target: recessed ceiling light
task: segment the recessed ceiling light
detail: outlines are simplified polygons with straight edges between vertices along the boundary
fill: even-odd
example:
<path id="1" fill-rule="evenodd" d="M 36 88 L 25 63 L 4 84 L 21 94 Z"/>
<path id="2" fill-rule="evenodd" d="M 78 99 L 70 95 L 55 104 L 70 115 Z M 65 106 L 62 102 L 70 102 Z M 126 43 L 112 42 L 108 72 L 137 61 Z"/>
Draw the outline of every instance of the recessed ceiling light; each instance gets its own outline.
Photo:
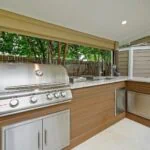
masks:
<path id="1" fill-rule="evenodd" d="M 125 19 L 123 22 L 122 20 L 122 25 L 128 24 L 127 23 L 127 21 Z"/>

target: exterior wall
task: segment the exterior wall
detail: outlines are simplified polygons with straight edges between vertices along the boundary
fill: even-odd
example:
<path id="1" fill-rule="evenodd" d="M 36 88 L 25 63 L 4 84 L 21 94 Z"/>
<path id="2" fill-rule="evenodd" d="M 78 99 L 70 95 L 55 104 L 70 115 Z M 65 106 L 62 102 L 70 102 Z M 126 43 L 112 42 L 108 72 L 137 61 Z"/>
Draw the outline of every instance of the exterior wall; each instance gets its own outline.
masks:
<path id="1" fill-rule="evenodd" d="M 128 75 L 129 67 L 128 69 L 129 65 L 132 69 L 133 75 L 135 77 L 150 77 L 150 49 L 147 45 L 147 47 L 142 46 L 144 47 L 133 47 L 126 50 L 124 50 L 118 51 L 117 58 L 117 63 L 118 69 L 121 74 L 122 75 L 126 75 L 124 76 Z M 129 58 L 129 51 L 133 50 L 131 51 L 133 51 L 133 57 L 131 54 L 131 61 L 133 62 L 133 66 L 131 65 L 129 61 L 130 61 Z"/>
<path id="2" fill-rule="evenodd" d="M 134 50 L 133 57 L 133 76 L 140 77 L 150 77 L 150 49 L 148 50 L 144 50 L 140 49 L 142 50 Z"/>
<path id="3" fill-rule="evenodd" d="M 127 76 L 128 74 L 128 57 L 129 55 L 128 51 L 119 51 L 118 54 L 117 58 L 117 62 L 118 70 L 122 76 Z"/>

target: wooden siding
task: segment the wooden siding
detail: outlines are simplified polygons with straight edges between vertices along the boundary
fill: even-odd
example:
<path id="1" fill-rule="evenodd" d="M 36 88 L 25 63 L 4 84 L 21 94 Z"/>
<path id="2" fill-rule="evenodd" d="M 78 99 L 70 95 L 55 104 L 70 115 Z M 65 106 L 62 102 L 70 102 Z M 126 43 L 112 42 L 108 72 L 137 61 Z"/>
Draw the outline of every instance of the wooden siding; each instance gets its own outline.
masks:
<path id="1" fill-rule="evenodd" d="M 66 43 L 71 43 L 75 44 L 84 45 L 97 48 L 102 48 L 112 50 L 116 49 L 115 48 L 115 41 L 95 36 L 85 33 L 77 31 L 71 29 L 56 25 L 52 24 L 42 21 L 28 17 L 14 13 L 4 10 L 0 9 L 0 31 L 4 31 L 9 32 L 16 33 L 24 35 L 36 37 L 45 39 L 52 40 L 60 41 Z"/>
<path id="2" fill-rule="evenodd" d="M 125 83 L 123 82 L 122 82 L 115 84 L 111 84 L 100 86 L 89 88 L 80 89 L 76 90 L 73 91 L 73 96 L 74 98 L 73 103 L 71 107 L 72 129 L 71 140 L 72 138 L 72 144 L 76 143 L 76 140 L 83 139 L 84 135 L 86 138 L 90 138 L 86 135 L 90 132 L 94 132 L 92 131 L 96 128 L 102 127 L 105 124 L 115 119 L 115 90 L 116 88 L 125 87 Z"/>
<path id="3" fill-rule="evenodd" d="M 121 74 L 121 75 L 126 76 L 128 75 L 128 51 L 122 51 L 118 52 L 117 60 L 118 58 L 117 63 L 117 64 L 119 71 Z"/>
<path id="4" fill-rule="evenodd" d="M 150 77 L 150 50 L 134 50 L 133 59 L 133 76 L 138 77 Z"/>

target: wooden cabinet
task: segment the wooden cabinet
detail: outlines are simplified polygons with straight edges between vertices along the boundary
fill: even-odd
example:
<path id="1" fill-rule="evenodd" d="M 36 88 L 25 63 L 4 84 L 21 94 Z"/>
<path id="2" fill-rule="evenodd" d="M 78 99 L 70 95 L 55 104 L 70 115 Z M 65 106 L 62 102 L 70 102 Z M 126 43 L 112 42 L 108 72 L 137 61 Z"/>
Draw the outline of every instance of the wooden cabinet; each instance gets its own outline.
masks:
<path id="1" fill-rule="evenodd" d="M 2 146 L 3 144 L 2 150 L 59 150 L 69 145 L 70 141 L 70 110 L 66 110 L 64 111 L 49 115 L 45 117 L 34 120 L 32 120 L 16 124 L 5 127 L 2 130 Z"/>
<path id="2" fill-rule="evenodd" d="M 115 115 L 115 91 L 116 89 L 125 88 L 125 82 L 118 82 L 120 83 L 106 84 L 92 87 L 77 89 L 73 90 L 73 99 L 70 106 L 71 114 L 71 144 L 68 148 L 67 150 L 69 150 L 73 147 L 83 142 L 111 125 L 121 119 L 125 117 L 125 112 L 122 113 L 116 116 Z"/>

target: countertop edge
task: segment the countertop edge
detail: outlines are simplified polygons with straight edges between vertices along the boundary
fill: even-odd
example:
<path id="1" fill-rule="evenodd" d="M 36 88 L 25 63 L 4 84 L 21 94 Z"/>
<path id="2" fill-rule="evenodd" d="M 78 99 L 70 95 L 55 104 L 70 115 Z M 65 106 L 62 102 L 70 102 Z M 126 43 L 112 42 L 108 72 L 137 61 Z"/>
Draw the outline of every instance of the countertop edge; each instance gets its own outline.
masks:
<path id="1" fill-rule="evenodd" d="M 82 82 L 71 84 L 70 85 L 70 86 L 72 90 L 76 89 L 85 88 L 96 86 L 102 85 L 115 83 L 119 82 L 128 81 L 128 80 L 127 76 L 126 78 L 113 79 L 106 81 L 88 81 Z"/>
<path id="2" fill-rule="evenodd" d="M 108 84 L 116 83 L 119 82 L 128 81 L 139 82 L 150 83 L 150 78 L 138 77 L 134 77 L 130 78 L 126 76 L 126 77 L 124 76 L 120 76 L 122 77 L 118 77 L 114 79 L 109 80 L 105 81 L 107 80 L 99 81 L 100 80 L 94 81 L 90 81 L 80 82 L 72 84 L 70 84 L 70 86 L 72 90 L 77 89 L 86 88 L 90 87 L 103 85 Z"/>

